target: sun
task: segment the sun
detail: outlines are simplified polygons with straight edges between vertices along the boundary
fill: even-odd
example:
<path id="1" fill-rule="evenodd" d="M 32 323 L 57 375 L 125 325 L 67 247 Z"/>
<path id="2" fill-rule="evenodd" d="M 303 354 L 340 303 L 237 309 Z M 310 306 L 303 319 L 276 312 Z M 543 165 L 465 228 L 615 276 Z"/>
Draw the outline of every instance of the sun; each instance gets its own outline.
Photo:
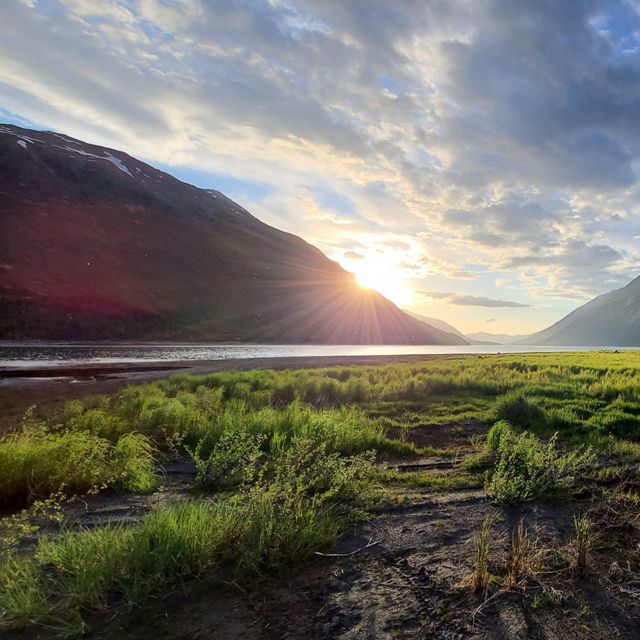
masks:
<path id="1" fill-rule="evenodd" d="M 357 284 L 361 287 L 367 289 L 374 289 L 397 305 L 402 306 L 408 304 L 413 297 L 413 293 L 409 287 L 404 276 L 393 264 L 381 259 L 368 258 L 363 260 L 353 261 L 349 266 L 349 270 L 355 274 Z"/>

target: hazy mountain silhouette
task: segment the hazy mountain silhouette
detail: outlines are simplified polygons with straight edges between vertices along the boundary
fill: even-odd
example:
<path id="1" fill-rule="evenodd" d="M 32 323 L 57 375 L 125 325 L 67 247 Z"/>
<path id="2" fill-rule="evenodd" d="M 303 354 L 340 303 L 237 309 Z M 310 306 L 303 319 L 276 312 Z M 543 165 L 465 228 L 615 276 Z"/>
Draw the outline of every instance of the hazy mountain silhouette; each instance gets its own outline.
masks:
<path id="1" fill-rule="evenodd" d="M 468 341 L 467 337 L 461 332 L 453 326 L 445 321 L 440 319 L 426 316 L 406 310 L 404 311 L 411 316 L 432 327 L 450 334 L 452 334 Z"/>

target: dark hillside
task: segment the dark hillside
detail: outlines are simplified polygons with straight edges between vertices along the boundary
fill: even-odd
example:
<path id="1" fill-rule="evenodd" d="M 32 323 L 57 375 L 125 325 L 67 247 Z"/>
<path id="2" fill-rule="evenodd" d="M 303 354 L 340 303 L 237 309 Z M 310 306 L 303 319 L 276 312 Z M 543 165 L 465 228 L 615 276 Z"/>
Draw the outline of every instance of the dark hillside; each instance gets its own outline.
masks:
<path id="1" fill-rule="evenodd" d="M 307 343 L 365 343 L 462 344 L 461 338 L 427 326 L 404 313 L 378 293 L 359 288 L 351 275 L 304 240 L 266 225 L 220 192 L 193 187 L 120 151 L 103 148 L 50 132 L 37 132 L 3 124 L 0 128 L 0 339 L 165 339 Z"/>

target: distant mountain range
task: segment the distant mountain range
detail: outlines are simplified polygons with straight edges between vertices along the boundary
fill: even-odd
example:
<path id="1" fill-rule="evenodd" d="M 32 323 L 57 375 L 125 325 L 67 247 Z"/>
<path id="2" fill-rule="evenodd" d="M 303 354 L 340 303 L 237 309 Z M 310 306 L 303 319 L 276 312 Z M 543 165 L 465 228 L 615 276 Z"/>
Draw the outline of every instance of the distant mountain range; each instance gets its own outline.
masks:
<path id="1" fill-rule="evenodd" d="M 600 346 L 607 347 L 640 346 L 640 276 L 624 287 L 599 296 L 580 307 L 545 330 L 526 336 L 477 332 L 463 335 L 471 344 L 523 345 L 542 346 Z M 463 334 L 446 322 L 412 313 L 415 317 L 433 326 L 459 336 Z"/>
<path id="2" fill-rule="evenodd" d="M 407 311 L 411 315 L 417 319 L 431 326 L 465 339 L 472 344 L 511 344 L 526 336 L 509 335 L 505 334 L 495 334 L 484 332 L 479 332 L 464 334 L 452 325 L 442 320 Z"/>
<path id="3" fill-rule="evenodd" d="M 0 125 L 0 339 L 110 339 L 241 341 L 281 343 L 392 344 L 466 344 L 465 339 L 410 317 L 377 292 L 358 287 L 353 276 L 302 239 L 266 225 L 218 191 L 198 189 L 119 151 L 90 144 L 57 133 L 34 131 L 8 125 Z"/>
<path id="4" fill-rule="evenodd" d="M 524 344 L 570 346 L 640 346 L 640 276 L 624 287 L 599 296 L 574 311 L 550 327 L 517 342 L 517 344 Z"/>
<path id="5" fill-rule="evenodd" d="M 473 342 L 488 344 L 499 344 L 504 345 L 511 344 L 519 340 L 526 338 L 527 336 L 503 334 L 495 334 L 487 332 L 476 332 L 468 334 L 466 337 Z"/>

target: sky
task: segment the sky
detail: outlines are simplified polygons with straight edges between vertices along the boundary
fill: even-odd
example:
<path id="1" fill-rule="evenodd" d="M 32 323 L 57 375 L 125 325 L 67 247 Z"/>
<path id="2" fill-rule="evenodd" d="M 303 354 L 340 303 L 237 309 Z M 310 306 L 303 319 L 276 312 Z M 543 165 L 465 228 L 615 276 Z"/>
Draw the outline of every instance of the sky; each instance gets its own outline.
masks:
<path id="1" fill-rule="evenodd" d="M 199 187 L 220 189 L 265 222 L 303 237 L 356 275 L 361 285 L 375 287 L 401 306 L 420 314 L 445 319 L 461 330 L 524 334 L 546 327 L 592 297 L 621 286 L 640 273 L 640 0 L 401 0 L 1 0 L 0 13 L 0 121 L 62 132 L 86 141 L 123 150 Z"/>

